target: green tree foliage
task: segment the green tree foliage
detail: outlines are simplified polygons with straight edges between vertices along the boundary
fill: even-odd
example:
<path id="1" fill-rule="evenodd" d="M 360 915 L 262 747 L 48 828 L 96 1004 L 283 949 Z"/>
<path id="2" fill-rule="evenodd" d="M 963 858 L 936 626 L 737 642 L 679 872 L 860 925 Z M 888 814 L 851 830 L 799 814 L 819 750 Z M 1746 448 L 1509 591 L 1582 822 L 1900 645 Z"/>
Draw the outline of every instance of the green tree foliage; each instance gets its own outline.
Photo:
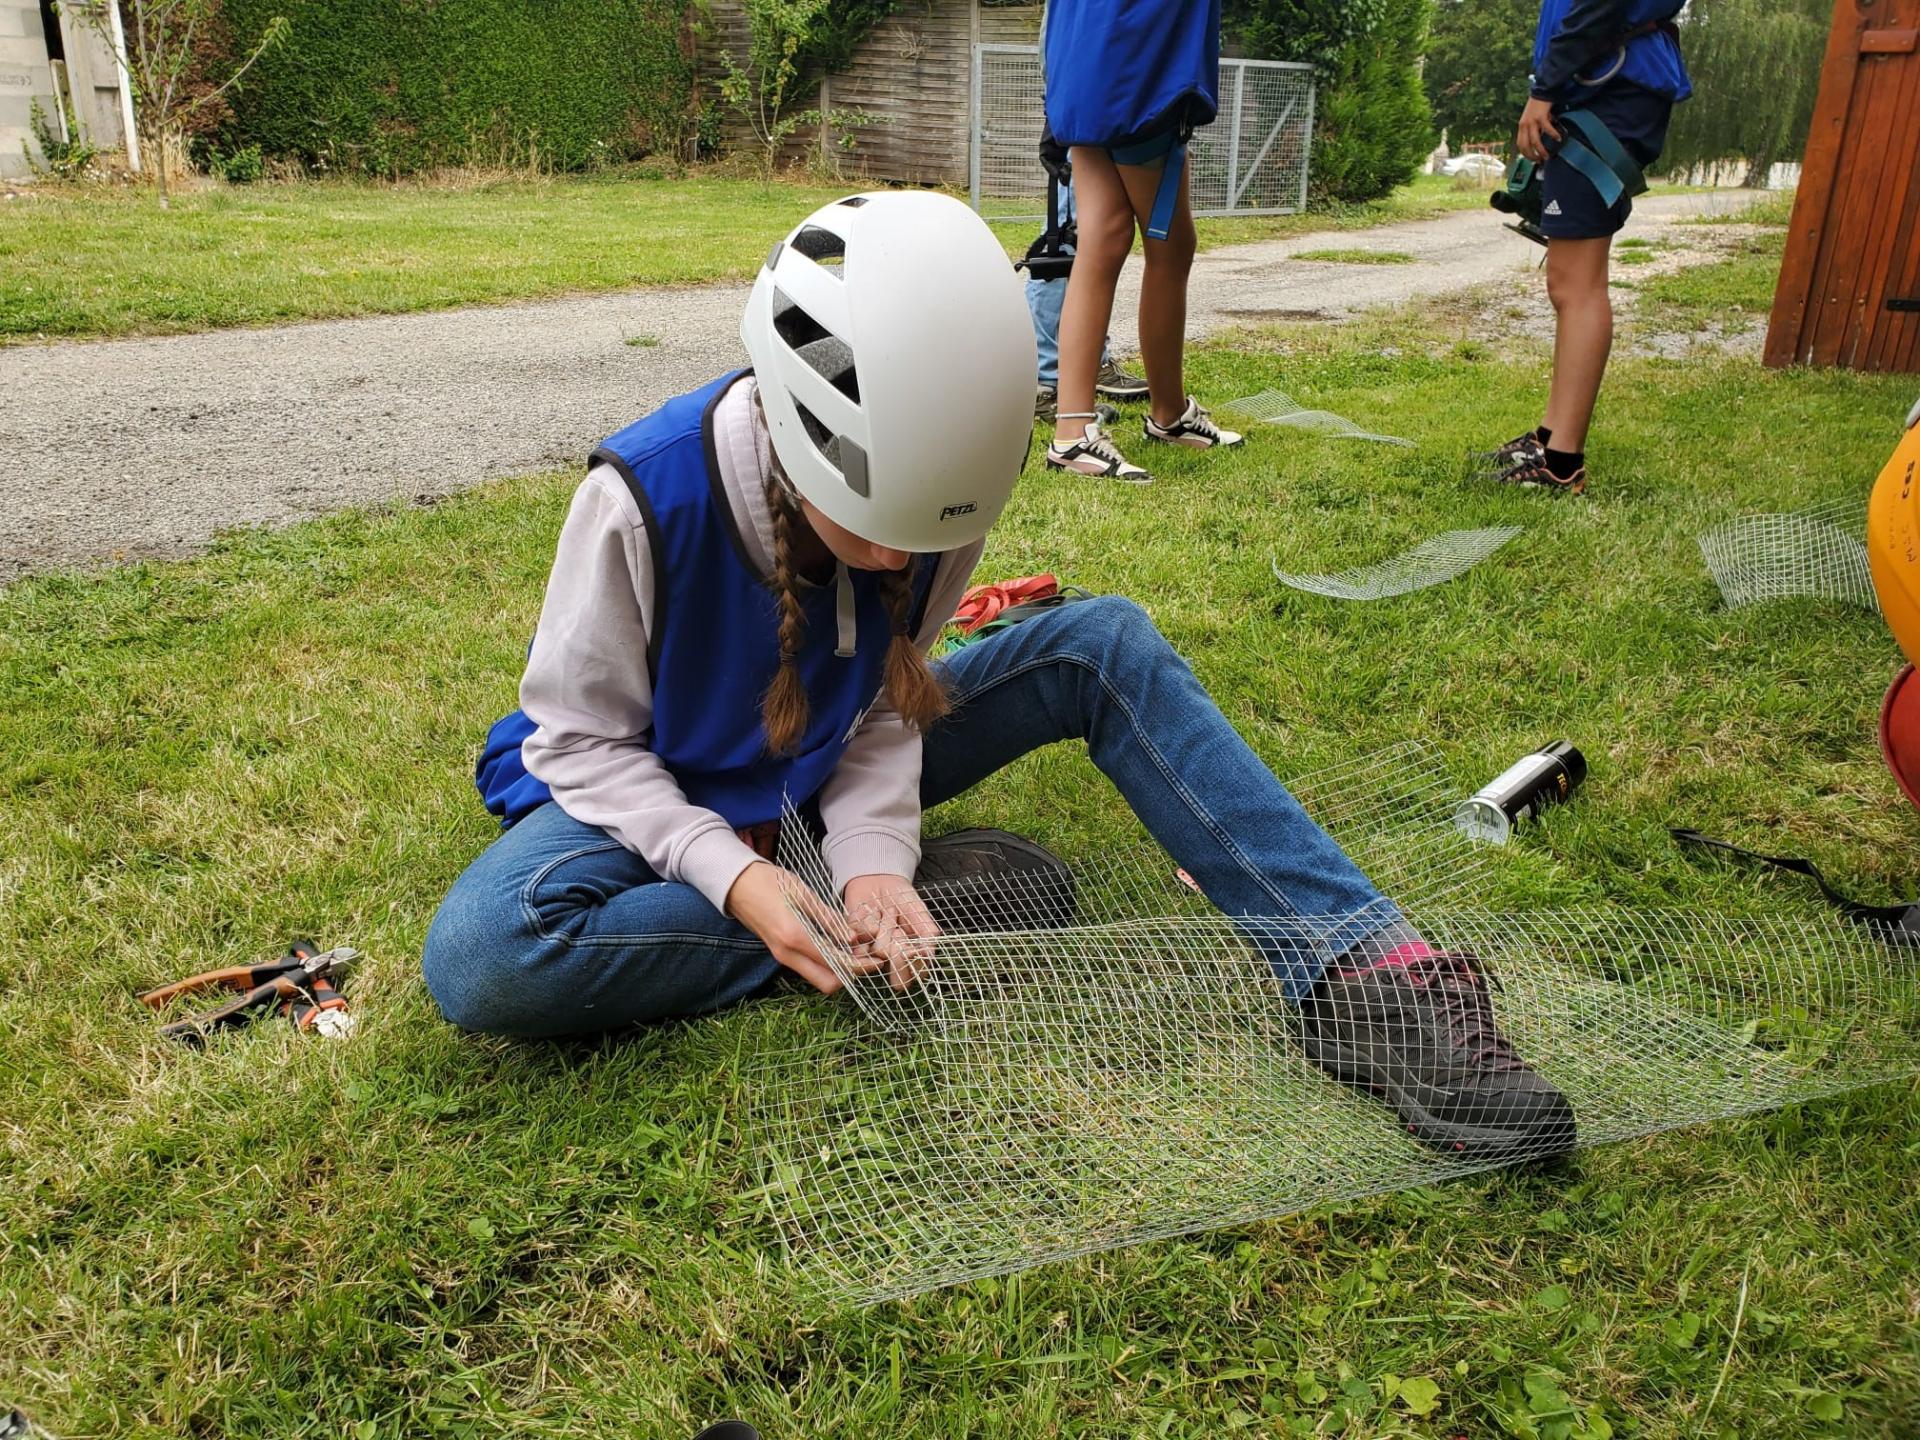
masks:
<path id="1" fill-rule="evenodd" d="M 316 167 L 392 176 L 439 164 L 510 162 L 569 170 L 680 147 L 691 124 L 692 63 L 685 39 L 686 5 L 680 0 L 304 0 L 224 0 L 223 18 L 243 56 L 278 14 L 291 22 L 287 40 L 267 53 L 228 99 L 232 112 L 217 141 L 228 153 L 257 143 L 267 155 L 292 157 Z"/>
<path id="2" fill-rule="evenodd" d="M 1424 81 L 1436 124 L 1444 128 L 1454 149 L 1468 142 L 1511 141 L 1519 115 L 1529 96 L 1531 55 L 1539 8 L 1538 0 L 1438 0 L 1426 60 Z"/>
<path id="3" fill-rule="evenodd" d="M 1222 0 L 1223 30 L 1231 49 L 1250 57 L 1311 63 L 1318 69 L 1333 66 L 1342 48 L 1376 22 L 1382 0 Z"/>
<path id="4" fill-rule="evenodd" d="M 1831 0 L 1693 0 L 1682 25 L 1682 44 L 1695 85 L 1694 97 L 1676 109 L 1664 160 L 1676 169 L 1733 158 L 1747 163 L 1749 183 L 1761 183 L 1773 162 L 1797 160 L 1804 151 L 1817 91 L 1821 61 L 1832 13 Z"/>
<path id="5" fill-rule="evenodd" d="M 1252 57 L 1305 61 L 1315 65 L 1317 88 L 1310 189 L 1318 203 L 1358 203 L 1380 197 L 1410 179 L 1433 144 L 1432 114 L 1420 79 L 1420 60 L 1427 44 L 1433 0 L 1227 0 L 1222 18 L 1230 47 Z"/>
<path id="6" fill-rule="evenodd" d="M 831 0 L 809 27 L 795 55 L 801 74 L 816 77 L 843 68 L 848 64 L 857 45 L 879 22 L 900 8 L 901 0 Z"/>
<path id="7" fill-rule="evenodd" d="M 744 61 L 723 50 L 720 56 L 726 72 L 720 87 L 724 99 L 740 116 L 752 134 L 763 180 L 771 180 L 781 145 L 800 128 L 821 121 L 821 110 L 795 108 L 798 99 L 818 89 L 820 75 L 846 63 L 859 39 L 891 5 L 884 2 L 849 8 L 832 0 L 743 0 L 742 9 L 748 28 Z M 828 121 L 850 126 L 867 118 L 855 112 L 830 112 Z M 855 7 L 863 12 L 857 20 L 845 12 Z"/>

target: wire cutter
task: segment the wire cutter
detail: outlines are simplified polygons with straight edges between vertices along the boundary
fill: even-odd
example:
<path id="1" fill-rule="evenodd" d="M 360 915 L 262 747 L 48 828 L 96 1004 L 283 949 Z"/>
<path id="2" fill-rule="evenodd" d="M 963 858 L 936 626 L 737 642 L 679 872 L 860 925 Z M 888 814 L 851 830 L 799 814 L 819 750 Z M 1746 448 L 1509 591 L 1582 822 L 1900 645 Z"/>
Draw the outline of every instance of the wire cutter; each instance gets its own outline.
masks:
<path id="1" fill-rule="evenodd" d="M 322 953 L 311 940 L 296 940 L 278 961 L 261 966 L 237 966 L 209 971 L 138 994 L 137 998 L 158 1012 L 179 996 L 218 988 L 239 992 L 236 998 L 194 1017 L 162 1026 L 160 1033 L 199 1049 L 213 1030 L 244 1024 L 258 1012 L 281 1009 L 302 1032 L 310 1029 L 330 1038 L 342 1038 L 351 1032 L 351 1017 L 347 1014 L 346 1003 L 333 982 L 359 955 L 354 948 L 343 946 Z"/>

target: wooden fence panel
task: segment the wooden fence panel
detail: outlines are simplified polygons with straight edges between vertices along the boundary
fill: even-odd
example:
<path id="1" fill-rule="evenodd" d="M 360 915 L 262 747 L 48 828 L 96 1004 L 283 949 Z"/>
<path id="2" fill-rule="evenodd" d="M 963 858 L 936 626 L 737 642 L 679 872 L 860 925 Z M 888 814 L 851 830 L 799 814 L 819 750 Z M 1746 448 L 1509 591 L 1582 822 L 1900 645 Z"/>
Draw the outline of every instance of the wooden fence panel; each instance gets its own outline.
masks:
<path id="1" fill-rule="evenodd" d="M 1920 368 L 1920 0 L 1838 0 L 1822 69 L 1821 86 L 1769 327 L 1764 361 L 1771 366 L 1806 363 L 1909 372 Z"/>

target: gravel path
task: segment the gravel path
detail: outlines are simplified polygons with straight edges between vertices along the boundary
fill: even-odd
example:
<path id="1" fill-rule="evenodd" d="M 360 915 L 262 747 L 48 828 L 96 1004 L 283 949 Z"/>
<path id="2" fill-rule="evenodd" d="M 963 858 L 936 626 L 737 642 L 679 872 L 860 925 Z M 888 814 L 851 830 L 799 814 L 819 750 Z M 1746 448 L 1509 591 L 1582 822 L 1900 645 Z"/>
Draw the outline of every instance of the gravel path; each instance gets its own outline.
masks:
<path id="1" fill-rule="evenodd" d="M 0 454 L 7 458 L 12 501 L 0 510 L 0 585 L 29 572 L 191 552 L 227 526 L 285 523 L 341 507 L 393 498 L 441 496 L 494 477 L 578 464 L 596 440 L 663 401 L 742 361 L 736 330 L 746 290 L 735 286 L 626 292 L 576 299 L 136 340 L 0 347 Z M 1327 318 L 1492 281 L 1537 261 L 1538 251 L 1479 211 L 1365 231 L 1322 233 L 1209 251 L 1196 264 L 1190 334 L 1281 318 Z M 1681 216 L 1739 208 L 1748 195 L 1733 191 L 1643 199 L 1632 231 L 1653 238 Z M 1294 252 L 1326 248 L 1392 250 L 1414 256 L 1412 264 L 1362 265 L 1289 260 Z M 1130 263 L 1116 305 L 1115 340 L 1131 349 L 1139 267 Z"/>

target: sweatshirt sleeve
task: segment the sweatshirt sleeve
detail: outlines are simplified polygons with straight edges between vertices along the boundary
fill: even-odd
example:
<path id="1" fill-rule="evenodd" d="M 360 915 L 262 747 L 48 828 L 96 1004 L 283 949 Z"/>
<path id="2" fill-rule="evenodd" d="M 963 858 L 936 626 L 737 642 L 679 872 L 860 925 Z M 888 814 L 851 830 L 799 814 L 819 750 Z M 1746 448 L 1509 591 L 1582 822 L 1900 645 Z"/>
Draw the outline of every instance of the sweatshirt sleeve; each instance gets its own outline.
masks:
<path id="1" fill-rule="evenodd" d="M 521 707 L 538 728 L 522 747 L 527 770 L 550 787 L 557 803 L 573 819 L 604 828 L 663 878 L 695 887 L 720 911 L 738 874 L 758 858 L 718 813 L 689 803 L 674 777 L 645 741 L 653 718 L 647 656 L 654 587 L 650 546 L 638 507 L 611 467 L 598 466 L 578 488 L 560 538 L 536 634 L 520 689 Z"/>
<path id="2" fill-rule="evenodd" d="M 922 737 L 882 697 L 868 714 L 819 794 L 820 811 L 828 835 L 822 850 L 837 891 L 843 891 L 852 877 L 869 874 L 913 876 L 920 854 Z M 929 591 L 922 626 L 914 641 L 923 653 L 930 651 L 961 598 L 985 547 L 983 541 L 943 555 Z"/>
<path id="3" fill-rule="evenodd" d="M 1627 29 L 1627 0 L 1574 0 L 1559 28 L 1551 38 L 1532 83 L 1531 93 L 1535 98 L 1556 99 L 1579 71 Z"/>

